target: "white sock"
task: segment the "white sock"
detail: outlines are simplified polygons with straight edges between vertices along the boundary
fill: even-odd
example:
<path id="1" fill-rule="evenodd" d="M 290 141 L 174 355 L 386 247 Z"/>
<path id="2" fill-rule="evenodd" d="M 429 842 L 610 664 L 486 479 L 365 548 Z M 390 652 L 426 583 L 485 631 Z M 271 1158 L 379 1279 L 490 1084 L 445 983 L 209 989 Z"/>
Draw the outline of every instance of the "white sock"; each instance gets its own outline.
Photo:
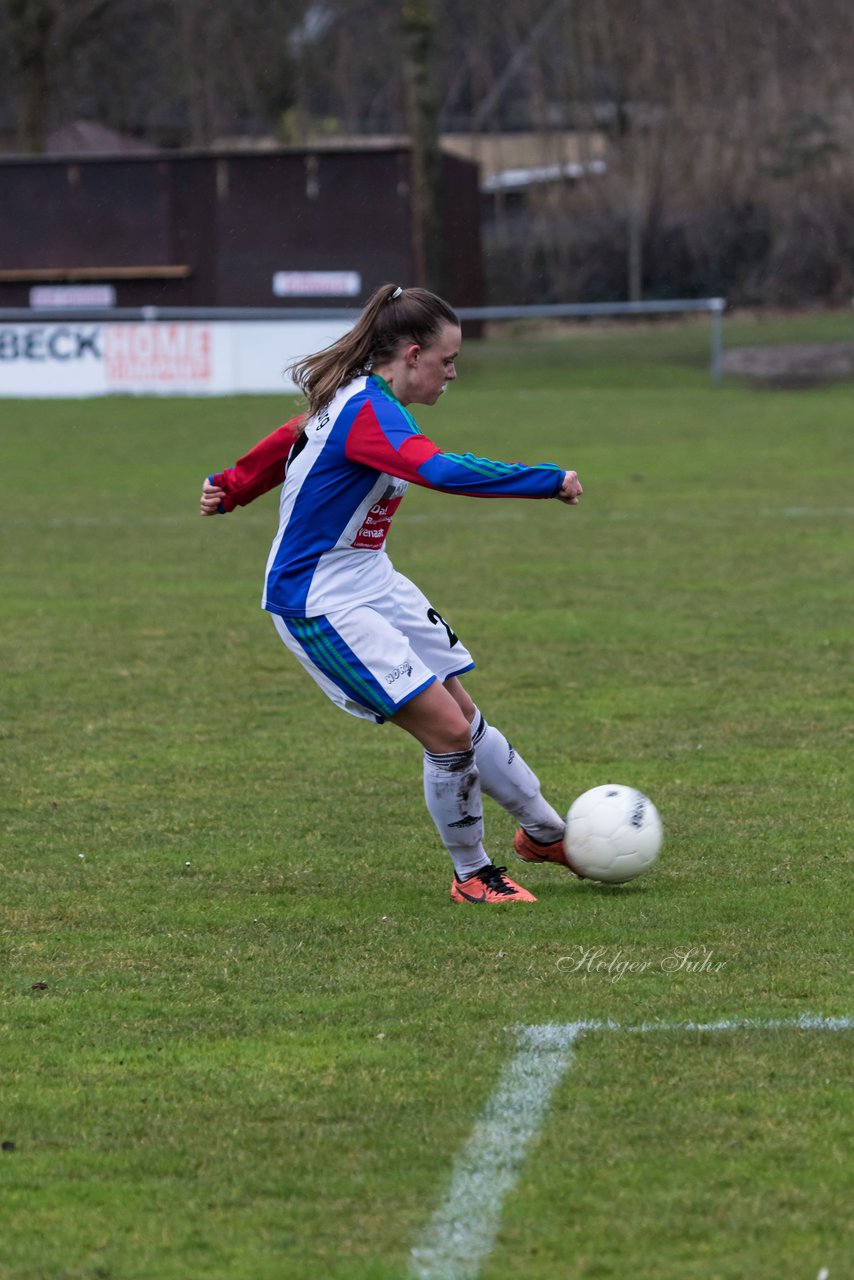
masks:
<path id="1" fill-rule="evenodd" d="M 476 708 L 473 724 L 473 744 L 482 790 L 515 817 L 530 836 L 544 845 L 563 839 L 565 822 L 542 795 L 538 778 L 500 731 L 486 722 Z"/>
<path id="2" fill-rule="evenodd" d="M 484 829 L 480 783 L 474 748 L 467 751 L 447 753 L 424 752 L 424 788 L 426 804 L 441 837 L 453 861 L 457 877 L 462 880 L 491 862 L 483 846 Z"/>

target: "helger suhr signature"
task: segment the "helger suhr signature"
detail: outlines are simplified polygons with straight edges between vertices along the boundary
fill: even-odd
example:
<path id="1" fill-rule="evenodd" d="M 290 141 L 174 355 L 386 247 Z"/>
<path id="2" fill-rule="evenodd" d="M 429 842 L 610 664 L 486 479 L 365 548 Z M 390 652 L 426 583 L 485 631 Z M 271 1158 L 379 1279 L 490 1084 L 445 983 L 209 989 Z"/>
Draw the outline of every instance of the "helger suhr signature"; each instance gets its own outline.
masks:
<path id="1" fill-rule="evenodd" d="M 584 976 L 597 974 L 605 976 L 611 981 L 619 981 L 628 975 L 649 972 L 700 974 L 718 973 L 725 967 L 726 961 L 715 959 L 713 950 L 705 945 L 693 946 L 678 946 L 657 957 L 631 958 L 622 947 L 614 948 L 576 944 L 570 954 L 559 957 L 557 967 L 563 973 L 572 973 Z"/>

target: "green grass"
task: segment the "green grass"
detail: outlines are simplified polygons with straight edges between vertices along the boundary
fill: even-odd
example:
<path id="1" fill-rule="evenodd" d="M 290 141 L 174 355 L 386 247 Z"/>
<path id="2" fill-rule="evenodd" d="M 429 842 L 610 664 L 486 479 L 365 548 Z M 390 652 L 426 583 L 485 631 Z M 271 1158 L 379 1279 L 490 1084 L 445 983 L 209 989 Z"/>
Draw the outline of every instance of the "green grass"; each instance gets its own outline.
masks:
<path id="1" fill-rule="evenodd" d="M 479 503 L 411 490 L 394 526 L 389 551 L 455 626 L 479 662 L 466 684 L 480 706 L 534 765 L 556 807 L 600 781 L 628 781 L 653 795 L 668 829 L 660 864 L 635 885 L 605 890 L 538 867 L 519 875 L 540 899 L 532 910 L 470 912 L 448 904 L 449 867 L 422 806 L 419 751 L 407 737 L 336 713 L 288 658 L 257 601 L 276 512 L 273 495 L 225 520 L 195 515 L 199 483 L 291 412 L 276 399 L 0 403 L 4 491 L 2 758 L 3 1061 L 0 1168 L 1 1280 L 366 1280 L 406 1276 L 408 1252 L 444 1194 L 453 1161 L 514 1047 L 514 1024 L 608 1018 L 623 1023 L 854 1014 L 851 974 L 851 385 L 793 393 L 707 388 L 705 325 L 501 337 L 464 350 L 457 387 L 421 424 L 448 448 L 576 467 L 587 489 L 583 505 Z M 483 1277 L 732 1280 L 844 1275 L 850 1255 L 851 1034 L 782 1031 L 585 1036 L 521 1173 Z M 513 822 L 492 807 L 487 816 L 489 849 L 506 862 Z M 587 947 L 638 965 L 623 976 L 574 964 Z M 827 316 L 774 327 L 776 341 L 829 335 Z M 684 946 L 715 959 L 705 970 L 670 972 L 665 958 Z M 732 321 L 727 341 L 769 329 Z"/>

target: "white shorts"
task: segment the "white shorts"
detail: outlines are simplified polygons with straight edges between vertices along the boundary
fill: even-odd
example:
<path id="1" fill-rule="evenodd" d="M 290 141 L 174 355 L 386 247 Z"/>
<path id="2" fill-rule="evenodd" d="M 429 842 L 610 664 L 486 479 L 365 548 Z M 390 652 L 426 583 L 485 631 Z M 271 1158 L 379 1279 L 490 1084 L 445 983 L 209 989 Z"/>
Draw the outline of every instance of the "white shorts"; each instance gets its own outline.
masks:
<path id="1" fill-rule="evenodd" d="M 417 587 L 397 572 L 392 590 L 368 603 L 344 608 L 319 617 L 303 618 L 272 616 L 276 628 L 285 645 L 337 706 L 357 717 L 381 723 L 395 714 L 402 706 L 436 680 L 441 682 L 475 667 L 470 653 Z"/>

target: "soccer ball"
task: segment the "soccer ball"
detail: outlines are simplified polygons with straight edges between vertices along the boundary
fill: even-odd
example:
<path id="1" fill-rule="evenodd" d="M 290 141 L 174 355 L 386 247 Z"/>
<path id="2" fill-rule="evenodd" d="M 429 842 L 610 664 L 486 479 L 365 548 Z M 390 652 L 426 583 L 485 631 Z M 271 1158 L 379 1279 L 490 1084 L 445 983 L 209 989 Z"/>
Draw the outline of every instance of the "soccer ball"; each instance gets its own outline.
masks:
<path id="1" fill-rule="evenodd" d="M 564 843 L 568 864 L 580 877 L 610 883 L 621 883 L 634 879 L 656 860 L 663 838 L 662 824 L 656 808 L 648 798 L 636 789 L 618 784 L 607 784 L 592 788 L 577 798 L 568 812 Z"/>

